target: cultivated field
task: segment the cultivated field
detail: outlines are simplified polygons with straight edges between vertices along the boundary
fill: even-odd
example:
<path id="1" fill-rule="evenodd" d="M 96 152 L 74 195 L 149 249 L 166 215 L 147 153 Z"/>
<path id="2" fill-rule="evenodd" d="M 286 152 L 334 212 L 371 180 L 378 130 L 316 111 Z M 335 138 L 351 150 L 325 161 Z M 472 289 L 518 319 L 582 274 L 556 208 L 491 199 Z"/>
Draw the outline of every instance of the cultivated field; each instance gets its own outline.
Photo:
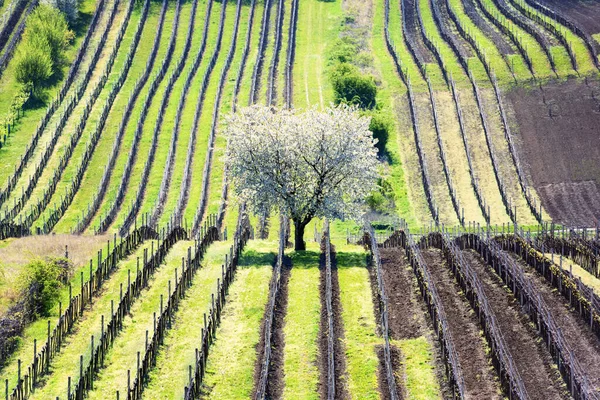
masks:
<path id="1" fill-rule="evenodd" d="M 22 59 L 29 49 L 36 13 L 46 2 L 35 0 L 0 0 L 0 376 L 7 399 L 377 399 L 600 399 L 600 177 L 600 0 L 78 0 L 76 19 L 68 20 L 70 35 L 50 76 L 39 86 L 21 80 Z M 260 105 L 296 110 L 323 109 L 341 100 L 335 74 L 340 64 L 374 85 L 377 100 L 358 112 L 384 118 L 386 135 L 378 154 L 380 204 L 370 198 L 365 221 L 315 219 L 306 226 L 306 250 L 293 251 L 294 224 L 278 212 L 252 214 L 235 195 L 226 165 L 225 116 L 245 106 Z"/>

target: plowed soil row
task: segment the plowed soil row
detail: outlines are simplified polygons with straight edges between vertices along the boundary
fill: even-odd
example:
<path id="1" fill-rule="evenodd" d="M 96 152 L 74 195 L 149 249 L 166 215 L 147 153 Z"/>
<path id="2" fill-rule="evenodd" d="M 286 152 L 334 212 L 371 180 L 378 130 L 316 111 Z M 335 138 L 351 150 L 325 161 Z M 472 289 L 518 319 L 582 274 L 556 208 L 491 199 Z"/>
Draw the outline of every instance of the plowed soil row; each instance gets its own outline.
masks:
<path id="1" fill-rule="evenodd" d="M 452 397 L 444 373 L 445 369 L 437 341 L 432 336 L 433 328 L 428 317 L 426 306 L 421 297 L 415 276 L 402 248 L 380 248 L 380 255 L 382 266 L 382 276 L 388 298 L 388 316 L 390 340 L 396 340 L 413 339 L 425 336 L 430 343 L 430 347 L 433 352 L 432 357 L 436 365 L 435 372 L 443 398 Z M 408 398 L 407 389 L 403 381 L 404 375 L 401 352 L 392 345 L 392 361 L 397 381 L 398 394 L 402 398 Z M 380 355 L 380 374 L 385 375 L 382 357 Z M 388 388 L 385 379 L 379 379 L 379 386 Z"/>
<path id="2" fill-rule="evenodd" d="M 540 196 L 544 207 L 555 222 L 571 226 L 593 226 L 600 218 L 600 132 L 597 128 L 600 124 L 600 82 L 594 79 L 588 79 L 584 82 L 573 79 L 563 82 L 549 83 L 543 86 L 543 90 L 534 90 L 523 88 L 514 88 L 506 94 L 513 110 L 511 125 L 518 126 L 518 133 L 515 137 L 519 150 L 521 160 L 526 162 L 532 182 Z"/>
<path id="3" fill-rule="evenodd" d="M 282 398 L 284 386 L 284 358 L 285 340 L 284 331 L 285 317 L 287 313 L 288 297 L 288 286 L 292 265 L 290 257 L 284 257 L 280 278 L 280 285 L 275 303 L 275 308 L 273 318 L 273 326 L 270 361 L 268 375 L 266 391 L 266 398 L 271 399 Z M 260 339 L 256 351 L 257 355 L 254 376 L 254 385 L 255 391 L 260 377 L 261 363 L 265 349 L 264 344 L 265 329 L 264 316 L 261 325 Z"/>
<path id="4" fill-rule="evenodd" d="M 496 399 L 502 399 L 497 375 L 493 369 L 485 341 L 480 332 L 480 327 L 477 319 L 450 270 L 447 266 L 440 250 L 432 248 L 423 252 L 423 256 L 430 272 L 446 313 L 450 330 L 463 374 L 467 398 Z"/>
<path id="5" fill-rule="evenodd" d="M 524 262 L 518 255 L 511 254 L 514 260 L 518 262 L 527 276 L 530 278 L 536 289 L 550 309 L 553 317 L 563 335 L 567 343 L 573 351 L 573 355 L 578 361 L 587 375 L 592 386 L 596 388 L 600 388 L 600 341 L 581 317 L 569 304 L 566 298 L 552 288 L 547 280 Z"/>
<path id="6" fill-rule="evenodd" d="M 554 365 L 549 353 L 538 337 L 527 317 L 521 310 L 519 304 L 494 271 L 484 263 L 477 253 L 469 250 L 463 252 L 465 258 L 477 273 L 484 288 L 485 295 L 497 319 L 506 343 L 514 361 L 529 397 L 533 400 L 542 400 L 568 398 L 565 392 L 565 387 L 559 374 Z"/>
<path id="7" fill-rule="evenodd" d="M 477 27 L 482 30 L 486 36 L 490 37 L 501 53 L 508 55 L 516 53 L 505 35 L 501 34 L 493 24 L 483 17 L 477 9 L 475 4 L 475 0 L 463 0 L 463 5 L 466 13 Z"/>
<path id="8" fill-rule="evenodd" d="M 418 58 L 425 63 L 430 63 L 434 61 L 431 53 L 425 44 L 421 35 L 416 9 L 418 0 L 400 0 L 402 5 L 401 12 L 405 14 L 406 27 L 405 28 L 408 36 L 406 39 L 412 43 Z"/>
<path id="9" fill-rule="evenodd" d="M 346 379 L 345 352 L 343 346 L 344 331 L 342 317 L 342 310 L 340 300 L 340 291 L 338 277 L 335 247 L 331 244 L 331 262 L 332 300 L 334 345 L 335 379 L 335 399 L 346 399 L 350 398 L 347 387 L 345 386 Z M 320 371 L 320 379 L 318 389 L 321 399 L 327 399 L 328 346 L 328 323 L 326 303 L 326 272 L 325 249 L 324 241 L 321 247 L 320 268 L 320 285 L 319 285 L 321 304 L 321 316 L 319 334 L 319 348 L 318 363 Z"/>

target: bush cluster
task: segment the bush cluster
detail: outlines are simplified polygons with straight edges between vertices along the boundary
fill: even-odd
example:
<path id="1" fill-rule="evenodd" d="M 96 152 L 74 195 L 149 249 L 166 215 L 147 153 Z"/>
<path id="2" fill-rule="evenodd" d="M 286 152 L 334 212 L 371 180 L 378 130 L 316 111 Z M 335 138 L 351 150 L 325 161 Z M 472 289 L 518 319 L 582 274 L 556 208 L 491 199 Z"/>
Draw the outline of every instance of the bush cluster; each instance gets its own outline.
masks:
<path id="1" fill-rule="evenodd" d="M 0 367 L 4 365 L 9 357 L 19 344 L 24 329 L 26 325 L 40 317 L 45 317 L 49 315 L 52 309 L 60 299 L 60 290 L 67 282 L 73 271 L 73 264 L 66 258 L 35 259 L 25 266 L 23 275 L 21 277 L 19 287 L 20 291 L 19 299 L 0 320 Z"/>
<path id="2" fill-rule="evenodd" d="M 49 315 L 50 311 L 58 302 L 62 286 L 67 282 L 72 270 L 72 265 L 68 259 L 60 258 L 51 258 L 44 260 L 40 259 L 31 261 L 26 267 L 21 282 L 21 297 L 24 301 L 25 311 L 31 320 Z"/>
<path id="3" fill-rule="evenodd" d="M 361 35 L 353 27 L 354 17 L 349 13 L 342 22 L 342 35 L 334 42 L 329 51 L 329 75 L 334 91 L 334 99 L 336 104 L 344 103 L 357 106 L 362 110 L 363 115 L 371 117 L 370 128 L 374 138 L 378 140 L 377 147 L 380 154 L 384 154 L 387 141 L 392 124 L 390 118 L 380 111 L 377 102 L 377 84 L 373 75 L 362 72 L 372 65 L 371 55 L 363 50 L 364 45 L 361 41 Z"/>
<path id="4" fill-rule="evenodd" d="M 43 86 L 48 82 L 50 78 L 60 70 L 65 61 L 64 52 L 74 37 L 74 33 L 70 29 L 64 14 L 59 9 L 42 3 L 32 13 L 28 18 L 26 28 L 15 61 L 15 74 L 17 81 L 29 89 L 34 96 L 38 97 Z"/>

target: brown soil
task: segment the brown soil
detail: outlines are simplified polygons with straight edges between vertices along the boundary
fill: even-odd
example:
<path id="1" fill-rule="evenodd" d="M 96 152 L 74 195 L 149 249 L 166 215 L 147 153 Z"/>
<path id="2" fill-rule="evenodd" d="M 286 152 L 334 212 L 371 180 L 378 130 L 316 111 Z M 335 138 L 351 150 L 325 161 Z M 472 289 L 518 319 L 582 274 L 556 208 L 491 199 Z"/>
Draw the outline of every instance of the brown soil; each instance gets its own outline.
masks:
<path id="1" fill-rule="evenodd" d="M 462 253 L 478 275 L 485 290 L 485 294 L 498 322 L 506 343 L 514 361 L 529 397 L 533 400 L 543 400 L 567 398 L 564 385 L 560 376 L 553 364 L 550 354 L 539 339 L 528 318 L 521 310 L 519 305 L 509 290 L 505 287 L 500 279 L 490 267 L 486 266 L 477 253 L 467 250 Z"/>
<path id="2" fill-rule="evenodd" d="M 475 7 L 475 0 L 463 0 L 464 8 L 467 14 L 477 27 L 483 31 L 485 35 L 491 39 L 498 48 L 502 54 L 510 55 L 515 53 L 515 51 L 512 47 L 506 36 L 499 32 L 495 26 L 491 22 L 484 18 L 482 13 Z"/>
<path id="3" fill-rule="evenodd" d="M 467 398 L 494 399 L 502 399 L 498 378 L 491 364 L 491 360 L 487 353 L 487 344 L 481 335 L 477 317 L 473 312 L 468 301 L 464 296 L 454 277 L 444 261 L 440 249 L 429 249 L 423 252 L 423 256 L 431 274 L 440 297 L 448 319 L 448 324 L 457 353 L 463 374 Z"/>
<path id="4" fill-rule="evenodd" d="M 556 324 L 561 331 L 565 340 L 573 352 L 574 356 L 581 365 L 588 378 L 591 385 L 600 390 L 600 341 L 596 335 L 590 330 L 589 326 L 583 319 L 569 304 L 566 298 L 564 297 L 550 286 L 547 280 L 530 267 L 515 254 L 510 255 L 522 266 L 525 273 L 531 280 L 537 290 L 541 295 L 543 299 L 548 306 Z"/>
<path id="5" fill-rule="evenodd" d="M 384 352 L 383 346 L 377 346 L 376 350 L 379 362 L 378 369 L 378 383 L 381 400 L 391 400 L 387 378 L 385 365 Z M 390 348 L 392 365 L 394 372 L 395 370 L 394 377 L 398 394 L 398 398 L 402 400 L 407 397 L 405 393 L 403 393 L 403 387 L 401 377 L 403 374 L 403 369 L 400 352 L 396 347 L 391 345 Z"/>
<path id="6" fill-rule="evenodd" d="M 276 399 L 283 397 L 284 381 L 284 371 L 283 367 L 284 363 L 285 336 L 284 335 L 285 315 L 287 314 L 288 294 L 288 285 L 291 273 L 291 259 L 285 256 L 281 271 L 280 282 L 280 286 L 275 305 L 272 341 L 272 346 L 269 369 L 269 378 L 267 382 L 266 397 L 270 399 Z"/>
<path id="7" fill-rule="evenodd" d="M 594 226 L 600 218 L 600 144 L 600 130 L 600 82 L 590 80 L 583 82 L 572 79 L 561 83 L 551 83 L 540 89 L 515 88 L 506 94 L 512 109 L 511 122 L 521 160 L 530 175 L 530 179 L 541 198 L 543 206 L 555 222 L 573 226 Z"/>
<path id="8" fill-rule="evenodd" d="M 332 300 L 334 347 L 335 399 L 346 399 L 350 398 L 346 385 L 347 376 L 345 362 L 345 351 L 343 345 L 344 332 L 343 328 L 342 313 L 335 249 L 333 245 L 331 246 L 332 280 Z M 320 283 L 321 315 L 319 334 L 319 348 L 318 363 L 320 371 L 320 379 L 318 389 L 321 399 L 327 399 L 328 347 L 328 322 L 326 304 L 326 285 L 325 248 L 323 244 L 321 247 L 320 268 Z"/>
<path id="9" fill-rule="evenodd" d="M 287 312 L 288 296 L 288 285 L 292 266 L 290 257 L 285 257 L 281 272 L 280 281 L 280 286 L 275 303 L 271 341 L 271 351 L 267 383 L 266 392 L 266 399 L 281 398 L 283 394 L 284 384 L 284 370 L 283 372 L 285 340 L 284 333 L 285 316 Z M 265 348 L 264 338 L 265 336 L 265 317 L 264 315 L 261 325 L 260 339 L 256 347 L 256 359 L 254 373 L 254 387 L 252 397 L 254 397 L 257 385 L 260 378 L 261 364 Z"/>
<path id="10" fill-rule="evenodd" d="M 402 10 L 405 14 L 407 38 L 406 39 L 411 42 L 416 53 L 417 58 L 419 58 L 421 63 L 430 63 L 434 61 L 432 54 L 425 44 L 422 37 L 419 24 L 418 17 L 416 13 L 416 2 L 419 0 L 400 0 L 402 5 Z M 391 4 L 395 4 L 393 0 Z"/>
<path id="11" fill-rule="evenodd" d="M 417 300 L 412 282 L 414 276 L 412 270 L 405 257 L 403 248 L 381 248 L 380 252 L 384 285 L 388 296 L 390 337 L 397 340 L 415 338 L 422 335 L 421 328 L 417 313 L 419 309 L 416 303 Z"/>
<path id="12" fill-rule="evenodd" d="M 600 2 L 596 0 L 538 0 L 540 3 L 545 5 L 555 11 L 566 17 L 574 23 L 585 32 L 591 35 L 600 32 Z"/>

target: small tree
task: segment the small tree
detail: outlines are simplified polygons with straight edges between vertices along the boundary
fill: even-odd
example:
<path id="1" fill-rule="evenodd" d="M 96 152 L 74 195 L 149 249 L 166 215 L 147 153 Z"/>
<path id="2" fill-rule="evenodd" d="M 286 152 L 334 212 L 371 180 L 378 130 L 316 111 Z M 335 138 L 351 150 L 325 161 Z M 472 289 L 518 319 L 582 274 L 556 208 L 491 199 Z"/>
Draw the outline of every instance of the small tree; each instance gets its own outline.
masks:
<path id="1" fill-rule="evenodd" d="M 25 36 L 25 40 L 38 44 L 45 41 L 49 47 L 50 55 L 55 70 L 58 70 L 62 64 L 65 50 L 74 37 L 74 33 L 68 29 L 68 24 L 63 13 L 58 9 L 51 6 L 42 4 L 37 7 L 27 21 Z"/>
<path id="2" fill-rule="evenodd" d="M 24 42 L 19 49 L 15 62 L 15 74 L 16 80 L 20 83 L 31 87 L 32 91 L 36 94 L 40 88 L 43 82 L 47 80 L 52 74 L 52 61 L 49 54 L 49 47 L 43 41 L 38 43 Z"/>
<path id="3" fill-rule="evenodd" d="M 295 250 L 305 250 L 305 244 L 303 238 L 306 225 L 315 217 L 340 218 L 358 218 L 363 211 L 364 199 L 374 189 L 378 173 L 377 151 L 369 126 L 369 118 L 359 116 L 355 108 L 343 105 L 320 112 L 313 109 L 301 114 L 258 106 L 245 108 L 227 118 L 226 134 L 229 140 L 227 161 L 235 193 L 255 211 L 269 211 L 275 208 L 292 219 L 295 227 Z"/>

